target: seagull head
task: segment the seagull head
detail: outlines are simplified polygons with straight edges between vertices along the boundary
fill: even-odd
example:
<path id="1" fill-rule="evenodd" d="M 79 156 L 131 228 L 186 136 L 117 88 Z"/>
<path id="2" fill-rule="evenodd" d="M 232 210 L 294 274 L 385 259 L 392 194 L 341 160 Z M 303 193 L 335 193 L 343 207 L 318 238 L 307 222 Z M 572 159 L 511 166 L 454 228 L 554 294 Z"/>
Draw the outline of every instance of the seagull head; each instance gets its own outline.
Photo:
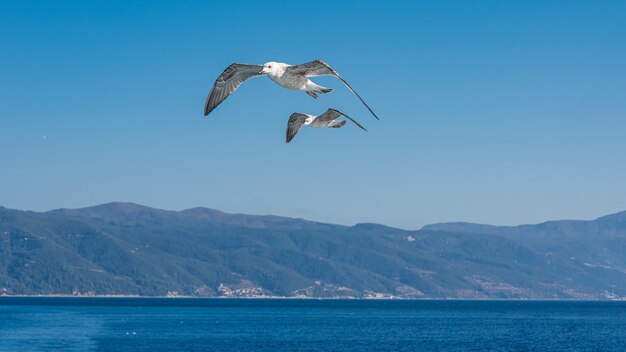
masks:
<path id="1" fill-rule="evenodd" d="M 263 74 L 276 75 L 277 72 L 280 66 L 280 64 L 276 62 L 268 62 L 263 65 L 263 69 L 260 72 L 260 74 Z"/>

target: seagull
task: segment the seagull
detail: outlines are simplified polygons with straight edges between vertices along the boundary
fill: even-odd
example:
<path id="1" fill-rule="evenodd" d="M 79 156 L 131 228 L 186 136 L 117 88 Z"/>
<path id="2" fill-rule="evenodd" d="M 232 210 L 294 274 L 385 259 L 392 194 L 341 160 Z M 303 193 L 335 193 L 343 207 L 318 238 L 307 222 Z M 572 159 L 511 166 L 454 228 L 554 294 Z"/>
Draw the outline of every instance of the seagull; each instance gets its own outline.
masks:
<path id="1" fill-rule="evenodd" d="M 333 108 L 330 108 L 321 115 L 317 116 L 297 112 L 292 114 L 289 118 L 286 133 L 286 143 L 289 143 L 295 136 L 301 128 L 303 126 L 310 126 L 314 128 L 339 128 L 346 124 L 346 120 L 341 120 L 337 121 L 338 117 L 344 116 L 360 128 L 367 132 L 365 128 L 356 121 L 343 113 Z"/>
<path id="2" fill-rule="evenodd" d="M 272 80 L 281 86 L 288 89 L 304 91 L 313 98 L 317 98 L 318 94 L 325 94 L 330 93 L 333 89 L 320 86 L 308 79 L 308 77 L 325 76 L 329 75 L 339 78 L 348 89 L 355 94 L 358 98 L 377 119 L 379 118 L 352 87 L 333 69 L 327 64 L 320 60 L 316 60 L 299 65 L 291 65 L 284 63 L 272 62 L 268 62 L 262 65 L 234 63 L 227 67 L 221 75 L 216 80 L 206 100 L 205 104 L 204 115 L 206 116 L 231 94 L 245 81 L 253 77 L 266 75 Z"/>

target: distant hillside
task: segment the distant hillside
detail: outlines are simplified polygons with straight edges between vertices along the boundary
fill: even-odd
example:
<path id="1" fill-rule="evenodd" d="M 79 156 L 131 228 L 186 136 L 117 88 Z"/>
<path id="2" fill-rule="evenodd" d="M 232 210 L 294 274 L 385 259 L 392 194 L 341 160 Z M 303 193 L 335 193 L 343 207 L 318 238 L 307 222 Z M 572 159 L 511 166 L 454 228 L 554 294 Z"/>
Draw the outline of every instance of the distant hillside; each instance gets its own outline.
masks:
<path id="1" fill-rule="evenodd" d="M 456 223 L 428 225 L 417 231 L 407 231 L 375 224 L 361 224 L 349 227 L 276 216 L 258 216 L 224 213 L 213 209 L 197 208 L 178 212 L 161 210 L 130 203 L 110 203 L 82 209 L 62 209 L 41 213 L 0 208 L 0 294 L 45 294 L 234 297 L 272 296 L 303 297 L 492 298 L 519 299 L 616 299 L 626 297 L 626 212 L 603 217 L 593 221 L 558 221 L 511 227 Z"/>

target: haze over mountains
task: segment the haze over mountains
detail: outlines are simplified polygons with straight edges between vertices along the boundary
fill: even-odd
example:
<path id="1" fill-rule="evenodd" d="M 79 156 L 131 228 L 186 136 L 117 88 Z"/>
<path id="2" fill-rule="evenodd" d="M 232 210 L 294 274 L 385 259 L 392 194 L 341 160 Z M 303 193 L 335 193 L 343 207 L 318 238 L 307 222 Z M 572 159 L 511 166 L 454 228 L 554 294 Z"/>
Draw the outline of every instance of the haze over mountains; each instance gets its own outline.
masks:
<path id="1" fill-rule="evenodd" d="M 350 227 L 282 217 L 229 214 L 206 208 L 196 208 L 178 212 L 161 210 L 130 203 L 110 203 L 82 209 L 63 209 L 40 213 L 0 208 L 0 294 L 19 295 L 25 294 L 114 295 L 230 297 L 280 296 L 285 297 L 341 297 L 495 299 L 623 299 L 626 295 L 626 211 L 591 221 L 553 221 L 535 225 L 503 227 L 465 223 L 432 224 L 414 232 L 374 224 L 360 224 Z"/>

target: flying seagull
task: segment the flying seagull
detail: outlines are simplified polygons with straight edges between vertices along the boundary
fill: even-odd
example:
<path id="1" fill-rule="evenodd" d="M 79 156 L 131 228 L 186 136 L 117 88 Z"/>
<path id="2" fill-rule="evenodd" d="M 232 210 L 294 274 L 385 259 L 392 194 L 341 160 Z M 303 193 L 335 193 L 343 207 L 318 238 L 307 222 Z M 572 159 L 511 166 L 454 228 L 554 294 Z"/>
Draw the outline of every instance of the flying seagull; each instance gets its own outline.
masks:
<path id="1" fill-rule="evenodd" d="M 245 81 L 250 78 L 265 75 L 281 86 L 290 89 L 304 91 L 313 98 L 317 98 L 317 93 L 322 94 L 330 93 L 333 89 L 320 86 L 308 79 L 308 77 L 325 76 L 334 76 L 340 79 L 347 88 L 354 93 L 373 115 L 377 120 L 379 118 L 352 87 L 333 69 L 327 64 L 320 60 L 316 60 L 300 65 L 291 65 L 283 63 L 269 62 L 262 65 L 234 63 L 227 67 L 221 75 L 216 80 L 209 94 L 205 103 L 204 115 L 206 116 L 231 94 Z"/>
<path id="2" fill-rule="evenodd" d="M 317 116 L 296 112 L 291 115 L 288 121 L 286 133 L 286 143 L 289 143 L 295 136 L 301 128 L 303 126 L 310 126 L 314 128 L 339 128 L 346 124 L 346 120 L 337 120 L 339 117 L 344 116 L 356 125 L 367 132 L 365 128 L 356 121 L 343 113 L 333 108 L 330 108 L 321 115 Z"/>

